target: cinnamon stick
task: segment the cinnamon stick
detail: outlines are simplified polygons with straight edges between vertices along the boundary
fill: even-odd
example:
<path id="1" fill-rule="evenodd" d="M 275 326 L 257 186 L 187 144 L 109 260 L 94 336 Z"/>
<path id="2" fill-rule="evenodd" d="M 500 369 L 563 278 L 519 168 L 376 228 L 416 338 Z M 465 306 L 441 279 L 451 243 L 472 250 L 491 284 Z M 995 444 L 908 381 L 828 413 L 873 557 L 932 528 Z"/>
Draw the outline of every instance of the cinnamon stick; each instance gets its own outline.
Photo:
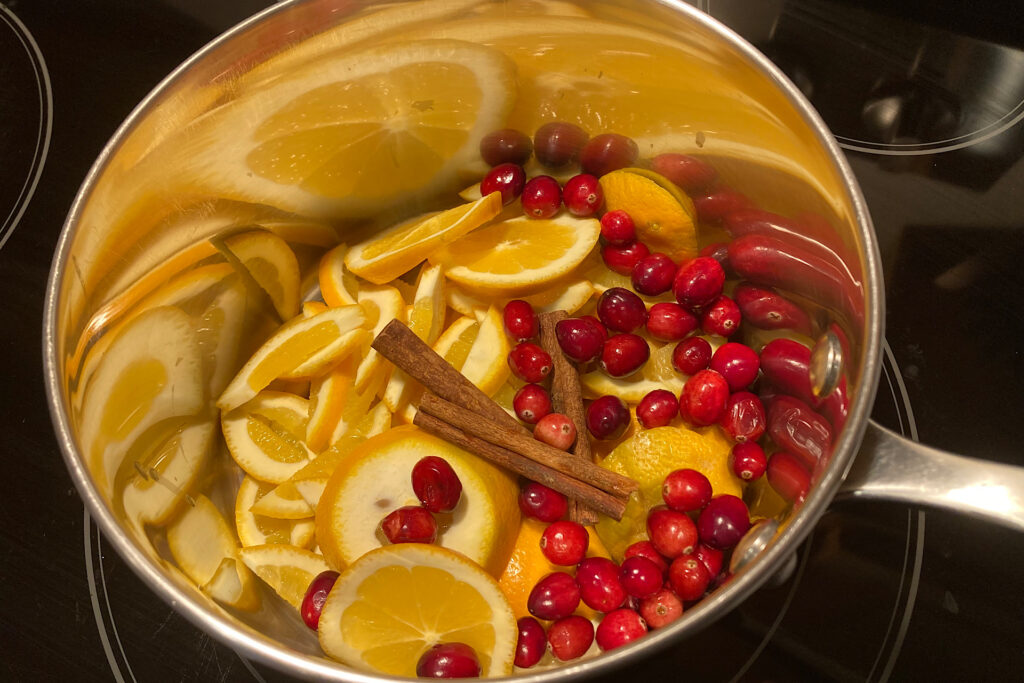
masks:
<path id="1" fill-rule="evenodd" d="M 416 413 L 413 422 L 422 429 L 480 456 L 500 466 L 551 488 L 574 500 L 580 501 L 589 508 L 621 521 L 626 506 L 626 499 L 615 496 L 512 451 L 467 433 L 440 419 L 421 410 Z"/>
<path id="2" fill-rule="evenodd" d="M 626 498 L 638 488 L 636 481 L 548 445 L 520 432 L 511 430 L 471 411 L 431 394 L 425 394 L 420 403 L 419 410 L 439 419 L 470 435 L 484 440 L 494 445 L 508 449 L 525 457 L 618 497 Z"/>
<path id="3" fill-rule="evenodd" d="M 539 321 L 541 346 L 548 352 L 552 359 L 552 403 L 555 411 L 564 414 L 571 419 L 576 426 L 578 437 L 572 451 L 575 456 L 592 464 L 593 457 L 586 429 L 585 414 L 577 369 L 564 355 L 557 341 L 555 327 L 558 322 L 567 318 L 565 311 L 558 310 L 540 314 Z M 597 517 L 592 511 L 578 505 L 577 501 L 569 500 L 569 518 L 585 525 L 596 523 Z"/>

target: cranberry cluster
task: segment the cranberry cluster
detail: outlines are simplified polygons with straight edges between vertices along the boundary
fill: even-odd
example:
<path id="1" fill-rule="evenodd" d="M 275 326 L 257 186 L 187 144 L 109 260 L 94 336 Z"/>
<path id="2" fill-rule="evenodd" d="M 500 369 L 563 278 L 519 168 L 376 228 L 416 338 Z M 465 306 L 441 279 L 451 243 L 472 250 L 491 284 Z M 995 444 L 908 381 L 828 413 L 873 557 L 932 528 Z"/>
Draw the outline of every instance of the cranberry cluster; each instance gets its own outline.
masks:
<path id="1" fill-rule="evenodd" d="M 458 475 L 447 461 L 437 456 L 426 456 L 418 461 L 414 466 L 411 473 L 412 487 L 421 505 L 403 506 L 386 515 L 381 522 L 381 530 L 390 543 L 434 543 L 437 536 L 438 526 L 435 514 L 452 512 L 460 500 L 462 488 Z"/>

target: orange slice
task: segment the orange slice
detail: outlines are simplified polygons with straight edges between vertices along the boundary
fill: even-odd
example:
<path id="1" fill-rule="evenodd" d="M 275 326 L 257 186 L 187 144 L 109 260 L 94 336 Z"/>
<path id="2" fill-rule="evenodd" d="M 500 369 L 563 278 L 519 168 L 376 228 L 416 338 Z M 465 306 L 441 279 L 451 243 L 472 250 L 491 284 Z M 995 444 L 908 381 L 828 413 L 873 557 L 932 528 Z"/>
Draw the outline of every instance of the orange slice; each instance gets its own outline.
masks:
<path id="1" fill-rule="evenodd" d="M 651 251 L 665 253 L 678 262 L 694 258 L 698 250 L 695 220 L 696 213 L 692 201 L 667 179 L 654 172 L 643 169 L 626 168 L 611 172 L 601 177 L 600 182 L 604 194 L 606 211 L 624 210 L 632 217 L 636 226 L 637 238 L 648 246 Z"/>

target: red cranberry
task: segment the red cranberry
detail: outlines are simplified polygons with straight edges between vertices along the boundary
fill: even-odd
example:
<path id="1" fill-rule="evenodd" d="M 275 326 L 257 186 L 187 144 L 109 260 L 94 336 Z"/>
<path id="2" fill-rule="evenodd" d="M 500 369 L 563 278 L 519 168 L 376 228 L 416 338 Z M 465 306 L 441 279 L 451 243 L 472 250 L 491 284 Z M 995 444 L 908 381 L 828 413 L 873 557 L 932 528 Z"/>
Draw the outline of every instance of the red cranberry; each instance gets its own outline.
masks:
<path id="1" fill-rule="evenodd" d="M 807 468 L 811 471 L 822 458 L 826 457 L 831 448 L 832 430 L 828 421 L 804 402 L 794 397 L 782 395 L 774 398 L 770 401 L 767 413 L 767 430 L 773 441 L 781 448 L 801 458 Z"/>
<path id="2" fill-rule="evenodd" d="M 726 380 L 719 374 L 711 370 L 702 370 L 686 380 L 680 399 L 680 416 L 688 423 L 697 426 L 707 426 L 718 422 L 724 414 L 729 394 L 729 389 Z"/>
<path id="3" fill-rule="evenodd" d="M 662 587 L 664 583 L 663 571 L 659 565 L 645 557 L 640 555 L 624 558 L 620 570 L 619 580 L 627 594 L 633 597 L 642 599 L 658 592 Z"/>
<path id="4" fill-rule="evenodd" d="M 604 201 L 603 192 L 597 178 L 591 174 L 582 173 L 571 178 L 566 182 L 562 192 L 562 199 L 569 212 L 575 216 L 584 217 L 593 216 L 601 207 Z"/>
<path id="5" fill-rule="evenodd" d="M 622 275 L 631 276 L 633 269 L 638 261 L 650 253 L 648 247 L 639 241 L 634 241 L 622 246 L 607 244 L 602 247 L 602 258 L 606 266 L 612 271 Z"/>
<path id="6" fill-rule="evenodd" d="M 594 627 L 590 620 L 579 615 L 573 615 L 557 621 L 550 626 L 547 633 L 547 639 L 548 645 L 554 657 L 560 661 L 567 661 L 579 658 L 589 650 L 594 639 Z"/>
<path id="7" fill-rule="evenodd" d="M 533 432 L 534 438 L 554 448 L 565 451 L 569 450 L 575 442 L 577 437 L 577 430 L 573 421 L 566 415 L 559 413 L 550 413 L 540 419 L 535 426 Z"/>
<path id="8" fill-rule="evenodd" d="M 604 343 L 600 359 L 600 364 L 603 370 L 611 377 L 625 377 L 637 371 L 646 363 L 650 356 L 650 350 L 647 341 L 635 334 L 624 333 L 612 336 Z"/>
<path id="9" fill-rule="evenodd" d="M 537 664 L 543 656 L 546 650 L 546 639 L 544 630 L 540 623 L 532 617 L 522 617 L 517 621 L 518 635 L 516 651 L 514 662 L 515 666 L 522 668 L 529 668 Z"/>
<path id="10" fill-rule="evenodd" d="M 432 514 L 424 508 L 419 506 L 403 506 L 386 515 L 381 523 L 381 528 L 384 534 L 391 543 L 432 543 L 436 540 L 437 530 L 437 524 Z"/>
<path id="11" fill-rule="evenodd" d="M 511 163 L 504 163 L 492 168 L 483 179 L 480 184 L 481 195 L 486 196 L 496 191 L 501 193 L 502 201 L 504 205 L 510 204 L 522 193 L 526 180 L 525 172 L 521 166 Z"/>
<path id="12" fill-rule="evenodd" d="M 731 391 L 736 392 L 747 388 L 756 379 L 760 366 L 760 360 L 758 354 L 747 345 L 736 342 L 727 342 L 717 349 L 710 360 L 709 368 L 717 372 L 725 378 Z"/>
<path id="13" fill-rule="evenodd" d="M 462 484 L 457 474 L 448 462 L 439 456 L 426 456 L 418 461 L 412 470 L 411 477 L 414 492 L 423 507 L 427 510 L 434 513 L 448 512 L 454 509 L 458 503 L 462 492 Z"/>
<path id="14" fill-rule="evenodd" d="M 519 378 L 530 383 L 539 383 L 550 374 L 552 367 L 552 360 L 549 354 L 542 348 L 536 344 L 529 342 L 522 342 L 513 348 L 508 355 L 508 363 L 512 372 Z"/>
<path id="15" fill-rule="evenodd" d="M 713 494 L 712 487 L 707 477 L 702 473 L 693 469 L 679 469 L 669 473 L 664 480 L 662 487 L 662 497 L 668 507 L 679 512 L 691 512 L 700 510 L 710 501 Z"/>
<path id="16" fill-rule="evenodd" d="M 699 310 L 715 301 L 721 295 L 725 279 L 725 273 L 721 266 L 715 259 L 708 257 L 697 257 L 682 264 L 678 270 L 673 285 L 673 292 L 679 304 L 691 311 Z"/>
<path id="17" fill-rule="evenodd" d="M 708 341 L 700 337 L 691 337 L 680 342 L 673 350 L 673 367 L 683 374 L 694 375 L 698 372 L 707 368 L 712 356 L 712 347 Z"/>
<path id="18" fill-rule="evenodd" d="M 629 137 L 614 133 L 605 133 L 593 137 L 582 147 L 579 157 L 581 168 L 585 173 L 601 176 L 615 170 L 631 166 L 635 163 L 639 153 L 637 143 Z"/>
<path id="19" fill-rule="evenodd" d="M 691 556 L 681 556 L 672 562 L 669 569 L 669 581 L 674 591 L 681 600 L 688 602 L 700 599 L 705 593 L 712 578 L 703 563 Z"/>
<path id="20" fill-rule="evenodd" d="M 626 600 L 627 595 L 619 580 L 619 568 L 614 562 L 607 558 L 595 556 L 586 558 L 579 563 L 576 572 L 576 582 L 579 586 L 579 593 L 583 602 L 593 609 L 603 612 L 609 612 L 621 606 Z"/>
<path id="21" fill-rule="evenodd" d="M 638 405 L 636 411 L 637 419 L 644 428 L 649 429 L 668 425 L 678 413 L 678 400 L 672 392 L 662 389 L 655 389 L 644 396 Z"/>
<path id="22" fill-rule="evenodd" d="M 612 395 L 607 395 L 597 398 L 586 407 L 586 422 L 588 430 L 595 438 L 603 440 L 617 439 L 624 433 L 629 424 L 631 418 L 627 406 L 619 397 Z"/>
<path id="23" fill-rule="evenodd" d="M 544 522 L 553 522 L 566 515 L 568 504 L 566 496 L 537 482 L 530 481 L 524 485 L 518 497 L 518 501 L 521 512 L 528 517 L 534 518 Z"/>
<path id="24" fill-rule="evenodd" d="M 323 606 L 339 575 L 337 571 L 327 570 L 317 575 L 307 588 L 300 606 L 300 614 L 305 624 L 312 630 L 317 631 Z"/>
<path id="25" fill-rule="evenodd" d="M 530 613 L 538 619 L 547 620 L 561 619 L 573 613 L 578 606 L 581 598 L 581 591 L 573 577 L 565 572 L 552 572 L 538 581 L 529 594 L 527 602 L 527 607 Z"/>
<path id="26" fill-rule="evenodd" d="M 582 561 L 589 546 L 589 533 L 584 526 L 568 519 L 551 523 L 544 531 L 540 540 L 540 547 L 545 557 L 552 563 L 556 565 L 569 566 L 575 565 Z"/>
<path id="27" fill-rule="evenodd" d="M 766 380 L 782 393 L 788 394 L 807 402 L 812 402 L 814 397 L 811 386 L 809 368 L 811 352 L 809 348 L 798 342 L 785 338 L 777 338 L 766 344 L 762 349 L 760 355 L 760 368 Z"/>
<path id="28" fill-rule="evenodd" d="M 604 291 L 599 298 L 596 309 L 598 317 L 604 325 L 613 330 L 621 332 L 632 332 L 645 324 L 647 320 L 647 311 L 643 300 L 633 292 L 622 287 L 613 287 Z"/>
<path id="29" fill-rule="evenodd" d="M 697 546 L 693 556 L 703 564 L 712 578 L 717 577 L 721 572 L 724 560 L 724 552 L 710 547 L 702 543 Z"/>
<path id="30" fill-rule="evenodd" d="M 675 303 L 669 302 L 660 302 L 653 305 L 649 310 L 646 325 L 647 332 L 655 339 L 666 342 L 679 342 L 696 329 L 698 322 L 696 317 L 688 311 Z"/>
<path id="31" fill-rule="evenodd" d="M 727 550 L 735 546 L 748 530 L 750 526 L 749 513 L 747 507 L 741 499 L 729 494 L 722 494 L 713 498 L 701 512 L 698 518 L 697 527 L 701 542 L 712 548 L 720 550 Z"/>
<path id="32" fill-rule="evenodd" d="M 609 336 L 607 329 L 599 319 L 593 315 L 584 315 L 579 319 L 587 321 L 594 326 L 594 328 L 600 333 L 602 340 L 602 344 Z"/>
<path id="33" fill-rule="evenodd" d="M 744 391 L 732 393 L 727 401 L 725 412 L 719 424 L 735 443 L 755 442 L 765 433 L 767 423 L 764 409 L 761 400 L 755 394 Z"/>
<path id="34" fill-rule="evenodd" d="M 578 363 L 587 363 L 596 359 L 600 356 L 605 340 L 604 327 L 588 316 L 583 318 L 569 318 L 559 321 L 555 327 L 556 338 L 563 353 L 570 359 Z"/>
<path id="35" fill-rule="evenodd" d="M 663 575 L 668 569 L 668 562 L 657 551 L 649 540 L 642 540 L 634 543 L 627 547 L 623 554 L 624 560 L 629 558 L 638 556 L 649 560 L 657 566 Z"/>
<path id="36" fill-rule="evenodd" d="M 741 314 L 738 305 L 729 297 L 721 295 L 704 312 L 701 319 L 702 330 L 707 334 L 729 337 L 738 331 L 741 321 Z"/>
<path id="37" fill-rule="evenodd" d="M 762 447 L 758 443 L 752 441 L 735 444 L 730 452 L 729 463 L 732 472 L 738 477 L 746 481 L 758 480 L 764 473 L 767 467 L 767 458 Z"/>
<path id="38" fill-rule="evenodd" d="M 631 274 L 631 281 L 634 288 L 638 293 L 650 296 L 655 296 L 669 291 L 672 287 L 676 271 L 676 264 L 668 255 L 658 252 L 650 254 L 639 261 L 635 266 Z"/>
<path id="39" fill-rule="evenodd" d="M 569 164 L 577 159 L 580 150 L 587 141 L 589 136 L 583 129 L 576 125 L 564 122 L 549 122 L 539 127 L 535 133 L 533 144 L 535 156 L 539 162 L 551 168 L 559 168 Z"/>
<path id="40" fill-rule="evenodd" d="M 456 678 L 479 677 L 481 673 L 481 667 L 475 651 L 469 646 L 463 643 L 454 642 L 436 644 L 427 650 L 419 659 L 416 669 L 417 676 L 431 678 Z"/>
<path id="41" fill-rule="evenodd" d="M 792 329 L 809 337 L 813 332 L 810 319 L 806 312 L 794 303 L 770 289 L 758 287 L 749 283 L 740 283 L 735 289 L 733 295 L 740 309 L 743 319 L 753 326 L 763 329 Z"/>
<path id="42" fill-rule="evenodd" d="M 541 175 L 528 180 L 524 187 L 521 198 L 524 214 L 530 218 L 541 219 L 550 218 L 558 213 L 561 203 L 561 188 L 555 179 L 546 175 Z"/>
<path id="43" fill-rule="evenodd" d="M 511 300 L 504 306 L 503 313 L 504 328 L 508 336 L 518 342 L 526 341 L 537 336 L 539 327 L 536 314 L 531 304 L 522 300 Z"/>
<path id="44" fill-rule="evenodd" d="M 728 257 L 728 244 L 721 242 L 705 245 L 698 253 L 699 256 L 709 257 L 713 258 L 720 263 L 727 276 L 734 275 L 731 268 Z"/>
<path id="45" fill-rule="evenodd" d="M 775 453 L 769 458 L 766 471 L 768 483 L 786 501 L 792 503 L 798 503 L 804 500 L 810 488 L 810 474 L 800 459 L 793 455 L 784 451 L 780 451 Z"/>
<path id="46" fill-rule="evenodd" d="M 698 540 L 697 529 L 693 522 L 687 515 L 664 506 L 656 506 L 648 514 L 646 524 L 648 535 L 652 544 L 659 553 L 669 559 L 693 553 Z"/>
<path id="47" fill-rule="evenodd" d="M 704 161 L 689 155 L 674 153 L 665 153 L 655 156 L 651 161 L 652 170 L 664 176 L 682 189 L 689 195 L 696 195 L 704 192 L 713 185 L 717 178 L 717 173 L 713 167 Z"/>
<path id="48" fill-rule="evenodd" d="M 544 388 L 537 384 L 526 384 L 517 391 L 513 399 L 513 408 L 518 418 L 528 424 L 535 424 L 542 418 L 550 413 L 552 409 L 551 397 Z"/>
<path id="49" fill-rule="evenodd" d="M 619 209 L 606 212 L 600 220 L 601 228 L 601 236 L 607 244 L 622 247 L 627 246 L 636 239 L 635 223 L 632 218 L 626 211 Z"/>
<path id="50" fill-rule="evenodd" d="M 735 211 L 753 208 L 751 200 L 744 195 L 728 187 L 724 187 L 702 196 L 693 197 L 694 205 L 699 223 L 712 225 L 721 223 L 725 216 Z"/>
<path id="51" fill-rule="evenodd" d="M 673 622 L 681 616 L 683 611 L 683 604 L 673 591 L 667 588 L 662 588 L 655 594 L 640 601 L 639 610 L 640 614 L 651 629 L 661 628 Z"/>
<path id="52" fill-rule="evenodd" d="M 612 650 L 627 644 L 646 634 L 647 630 L 647 625 L 637 611 L 627 608 L 623 608 L 612 611 L 604 616 L 596 629 L 595 640 L 602 651 Z"/>
<path id="53" fill-rule="evenodd" d="M 503 163 L 510 163 L 522 165 L 531 157 L 533 146 L 531 139 L 524 133 L 515 129 L 502 129 L 490 132 L 482 138 L 480 144 L 480 151 L 482 159 L 490 166 L 496 166 Z"/>

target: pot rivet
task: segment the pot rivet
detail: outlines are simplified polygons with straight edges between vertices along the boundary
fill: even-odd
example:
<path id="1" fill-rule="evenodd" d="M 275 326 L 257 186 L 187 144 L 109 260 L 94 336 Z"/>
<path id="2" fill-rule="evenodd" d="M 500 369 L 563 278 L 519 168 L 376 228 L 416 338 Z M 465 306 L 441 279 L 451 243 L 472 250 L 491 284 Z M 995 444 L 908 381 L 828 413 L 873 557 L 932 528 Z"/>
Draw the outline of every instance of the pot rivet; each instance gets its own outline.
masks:
<path id="1" fill-rule="evenodd" d="M 816 398 L 824 398 L 833 392 L 839 384 L 842 374 L 844 360 L 842 346 L 838 335 L 830 329 L 818 339 L 811 353 L 809 370 L 812 390 Z"/>
<path id="2" fill-rule="evenodd" d="M 736 573 L 748 564 L 762 552 L 777 533 L 779 526 L 778 520 L 772 519 L 764 519 L 753 525 L 734 548 L 730 562 L 730 573 Z"/>

